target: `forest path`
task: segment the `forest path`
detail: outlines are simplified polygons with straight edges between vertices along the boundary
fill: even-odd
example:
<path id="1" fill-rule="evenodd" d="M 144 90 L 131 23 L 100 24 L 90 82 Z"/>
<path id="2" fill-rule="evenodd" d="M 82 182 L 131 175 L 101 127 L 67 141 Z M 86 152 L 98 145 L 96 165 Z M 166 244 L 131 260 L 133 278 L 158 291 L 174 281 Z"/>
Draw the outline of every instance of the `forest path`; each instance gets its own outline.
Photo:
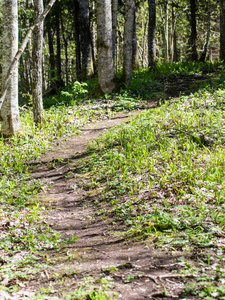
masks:
<path id="1" fill-rule="evenodd" d="M 63 142 L 41 157 L 40 164 L 33 172 L 32 176 L 47 183 L 52 182 L 51 187 L 39 195 L 42 203 L 51 204 L 50 210 L 48 208 L 46 221 L 52 228 L 60 233 L 64 239 L 70 238 L 72 234 L 76 233 L 77 240 L 63 246 L 60 252 L 53 250 L 47 251 L 46 256 L 51 264 L 47 270 L 40 272 L 40 277 L 33 280 L 29 284 L 30 288 L 38 289 L 42 287 L 53 289 L 50 299 L 53 295 L 65 300 L 63 293 L 72 293 L 83 284 L 86 288 L 94 286 L 105 286 L 109 290 L 116 293 L 116 299 L 132 300 L 151 299 L 167 299 L 178 298 L 183 286 L 180 276 L 169 272 L 180 267 L 176 259 L 180 253 L 166 253 L 153 248 L 150 241 L 127 240 L 121 235 L 122 225 L 108 219 L 104 219 L 103 214 L 95 214 L 102 209 L 95 204 L 93 197 L 89 197 L 88 191 L 77 187 L 80 179 L 76 171 L 79 166 L 79 160 L 86 155 L 87 144 L 108 129 L 124 122 L 129 122 L 129 118 L 139 111 L 127 113 L 122 113 L 109 120 L 94 122 L 82 128 L 80 135 Z M 82 293 L 80 288 L 80 298 L 70 298 L 73 299 L 81 299 Z"/>

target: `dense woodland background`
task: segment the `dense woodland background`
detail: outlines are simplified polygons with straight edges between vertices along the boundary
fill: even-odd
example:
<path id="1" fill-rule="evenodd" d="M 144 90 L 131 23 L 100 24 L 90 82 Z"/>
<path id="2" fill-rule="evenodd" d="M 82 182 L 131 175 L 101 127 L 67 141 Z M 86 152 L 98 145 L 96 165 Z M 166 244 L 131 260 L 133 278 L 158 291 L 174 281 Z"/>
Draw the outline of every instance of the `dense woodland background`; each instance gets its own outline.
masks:
<path id="1" fill-rule="evenodd" d="M 52 89 L 71 84 L 76 80 L 86 80 L 88 76 L 97 75 L 97 38 L 96 5 L 95 1 L 64 0 L 64 1 L 57 0 L 45 21 L 44 26 L 43 90 L 46 92 Z M 181 1 L 169 0 L 156 1 L 155 54 L 154 58 L 157 63 L 193 60 L 203 60 L 212 61 L 220 58 L 220 16 L 222 9 L 223 1 L 207 0 L 185 0 Z M 149 67 L 148 50 L 149 37 L 152 29 L 149 25 L 149 11 L 154 1 L 136 1 L 135 12 L 135 18 L 133 42 L 134 52 L 133 69 Z M 20 60 L 19 67 L 20 85 L 19 83 L 20 101 L 23 105 L 30 98 L 32 83 L 32 74 L 31 70 L 32 60 L 32 42 L 31 40 Z M 118 0 L 115 54 L 115 71 L 120 72 L 123 67 L 123 53 L 125 12 L 125 1 Z M 26 0 L 19 0 L 19 41 L 22 41 L 29 27 L 33 22 L 33 16 L 34 12 L 33 1 Z M 209 32 L 210 36 L 206 57 L 202 57 Z M 0 16 L 2 19 L 2 9 Z M 194 13 L 196 18 L 195 22 Z"/>

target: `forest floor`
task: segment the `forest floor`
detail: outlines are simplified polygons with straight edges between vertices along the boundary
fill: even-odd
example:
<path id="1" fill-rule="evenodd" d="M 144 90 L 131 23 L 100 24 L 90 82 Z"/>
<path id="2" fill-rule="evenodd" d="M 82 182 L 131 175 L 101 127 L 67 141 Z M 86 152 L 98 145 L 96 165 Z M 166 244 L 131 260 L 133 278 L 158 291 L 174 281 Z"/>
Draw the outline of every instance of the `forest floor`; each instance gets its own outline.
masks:
<path id="1" fill-rule="evenodd" d="M 220 269 L 212 276 L 211 272 L 215 262 L 210 246 L 204 240 L 205 244 L 196 242 L 190 247 L 184 233 L 182 239 L 176 231 L 166 241 L 167 247 L 162 246 L 161 241 L 158 245 L 156 241 L 162 239 L 164 230 L 150 222 L 140 224 L 148 234 L 144 234 L 138 229 L 136 234 L 127 234 L 129 227 L 125 225 L 122 218 L 118 218 L 122 211 L 107 211 L 107 205 L 100 200 L 104 189 L 101 186 L 102 178 L 92 178 L 93 173 L 88 170 L 84 171 L 85 165 L 83 161 L 94 153 L 90 147 L 90 142 L 102 135 L 109 129 L 118 128 L 123 124 L 129 124 L 132 118 L 138 115 L 143 110 L 150 111 L 158 106 L 158 100 L 150 100 L 141 104 L 139 109 L 134 111 L 117 113 L 106 120 L 92 122 L 82 127 L 80 135 L 72 137 L 60 142 L 30 165 L 34 167 L 31 174 L 33 178 L 43 182 L 42 192 L 35 196 L 45 210 L 40 223 L 49 225 L 59 236 L 59 246 L 42 251 L 36 256 L 33 270 L 28 270 L 29 280 L 20 278 L 19 291 L 8 293 L 0 290 L 0 300 L 35 299 L 64 299 L 68 300 L 77 299 L 94 299 L 98 300 L 117 299 L 129 300 L 160 299 L 221 299 L 217 290 L 209 292 L 209 296 L 199 296 L 193 288 L 198 286 L 202 288 L 211 284 L 218 288 L 225 283 L 217 283 L 224 266 L 221 247 L 213 244 L 218 253 L 216 262 L 221 261 Z M 197 90 L 199 82 L 204 82 L 206 77 L 195 74 L 174 79 L 164 84 L 164 91 L 173 103 L 179 99 L 180 93 L 190 94 L 190 86 Z M 207 236 L 212 235 L 208 227 L 203 224 L 201 228 Z M 142 206 L 140 215 L 149 210 L 148 202 Z M 14 285 L 6 277 L 4 286 Z M 224 233 L 215 231 L 218 237 L 224 239 Z M 194 231 L 190 235 L 190 243 L 195 240 Z M 96 172 L 102 171 L 96 161 Z M 187 290 L 187 283 L 191 285 L 192 293 Z M 154 234 L 154 230 L 162 231 L 162 235 Z M 162 203 L 161 199 L 156 197 L 160 207 Z M 99 182 L 100 186 L 96 184 L 96 188 L 92 188 L 95 182 Z M 127 203 L 126 196 L 120 198 Z M 153 186 L 155 190 L 159 189 L 158 185 Z M 140 190 L 144 195 L 148 192 Z M 199 264 L 203 266 L 200 272 Z M 194 223 L 193 231 L 197 227 Z M 156 192 L 160 194 L 162 190 Z"/>
<path id="2" fill-rule="evenodd" d="M 80 160 L 88 154 L 86 150 L 89 142 L 103 133 L 103 131 L 124 122 L 129 122 L 129 118 L 139 111 L 128 113 L 122 113 L 109 120 L 99 121 L 84 127 L 80 135 L 60 144 L 52 151 L 41 157 L 40 165 L 31 173 L 34 178 L 43 180 L 46 184 L 51 184 L 51 188 L 43 192 L 40 196 L 41 201 L 47 202 L 51 207 L 48 211 L 46 221 L 52 228 L 60 233 L 63 239 L 69 239 L 75 232 L 77 240 L 61 247 L 61 251 L 49 250 L 46 255 L 50 264 L 48 268 L 42 271 L 39 278 L 35 278 L 29 282 L 29 288 L 34 289 L 44 288 L 52 294 L 60 297 L 63 293 L 72 294 L 79 286 L 76 297 L 82 297 L 82 286 L 86 291 L 96 286 L 102 286 L 118 299 L 130 300 L 137 299 L 151 299 L 163 297 L 163 299 L 178 298 L 183 288 L 182 275 L 169 272 L 178 268 L 183 263 L 176 261 L 180 255 L 178 251 L 166 252 L 160 251 L 152 246 L 151 241 L 138 239 L 130 240 L 125 239 L 122 234 L 124 227 L 121 223 L 113 223 L 113 218 L 104 220 L 102 214 L 96 216 L 96 212 L 100 209 L 95 205 L 95 197 L 90 197 L 89 191 L 79 187 L 80 175 L 76 176 L 76 170 Z M 153 108 L 156 103 L 152 102 Z"/>

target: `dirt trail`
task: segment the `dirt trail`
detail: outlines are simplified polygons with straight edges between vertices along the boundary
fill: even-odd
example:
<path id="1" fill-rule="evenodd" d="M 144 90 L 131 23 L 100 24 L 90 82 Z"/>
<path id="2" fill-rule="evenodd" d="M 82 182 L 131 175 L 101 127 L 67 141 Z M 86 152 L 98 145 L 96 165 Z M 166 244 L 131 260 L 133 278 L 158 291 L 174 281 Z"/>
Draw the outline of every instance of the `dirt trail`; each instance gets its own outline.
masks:
<path id="1" fill-rule="evenodd" d="M 92 198 L 88 197 L 87 191 L 75 187 L 79 180 L 76 176 L 71 179 L 67 176 L 69 171 L 76 175 L 76 166 L 80 159 L 86 152 L 87 143 L 101 134 L 106 129 L 127 121 L 133 113 L 119 114 L 114 119 L 96 122 L 84 127 L 80 135 L 62 143 L 53 150 L 41 157 L 41 163 L 33 173 L 33 177 L 38 178 L 46 182 L 52 182 L 52 187 L 42 195 L 43 201 L 52 202 L 52 209 L 48 210 L 47 222 L 65 238 L 76 232 L 78 240 L 74 243 L 65 245 L 59 253 L 52 250 L 47 253 L 50 261 L 55 259 L 56 263 L 37 281 L 30 282 L 30 287 L 37 288 L 41 286 L 48 287 L 53 286 L 55 295 L 63 299 L 60 288 L 69 293 L 73 292 L 82 278 L 92 277 L 95 285 L 98 285 L 98 279 L 109 276 L 113 279 L 113 286 L 108 289 L 117 293 L 116 298 L 125 300 L 158 299 L 170 299 L 174 298 L 181 299 L 180 293 L 183 287 L 182 278 L 170 271 L 178 268 L 180 264 L 175 261 L 180 253 L 168 253 L 158 251 L 151 246 L 151 241 L 137 242 L 127 241 L 120 235 L 114 234 L 122 229 L 120 224 L 112 225 L 108 219 L 104 220 L 101 216 L 92 218 L 94 212 L 98 209 Z M 59 279 L 63 279 L 61 284 L 54 275 L 59 273 Z M 60 163 L 54 165 L 54 160 L 60 159 Z"/>

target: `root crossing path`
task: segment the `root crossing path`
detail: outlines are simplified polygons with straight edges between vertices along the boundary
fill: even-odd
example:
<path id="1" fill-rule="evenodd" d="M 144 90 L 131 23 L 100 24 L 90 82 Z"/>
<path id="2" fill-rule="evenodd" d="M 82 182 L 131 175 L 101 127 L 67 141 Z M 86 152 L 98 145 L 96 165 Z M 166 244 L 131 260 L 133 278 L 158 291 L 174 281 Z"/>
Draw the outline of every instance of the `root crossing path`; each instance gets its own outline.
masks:
<path id="1" fill-rule="evenodd" d="M 76 168 L 80 159 L 86 155 L 87 143 L 102 134 L 104 130 L 124 122 L 128 122 L 130 117 L 133 113 L 121 114 L 113 119 L 96 122 L 83 128 L 80 135 L 62 143 L 41 157 L 40 163 L 33 172 L 33 176 L 47 183 L 52 182 L 51 187 L 43 191 L 40 197 L 42 203 L 51 204 L 48 210 L 46 221 L 52 228 L 60 233 L 65 240 L 75 233 L 78 240 L 64 245 L 60 251 L 54 250 L 47 251 L 46 255 L 51 263 L 49 268 L 41 273 L 39 278 L 30 282 L 30 288 L 38 289 L 42 287 L 47 288 L 51 286 L 53 290 L 50 298 L 54 296 L 64 300 L 65 294 L 75 293 L 74 290 L 91 289 L 103 287 L 114 299 L 134 300 L 151 299 L 181 299 L 180 294 L 183 288 L 182 275 L 169 272 L 180 267 L 176 259 L 180 253 L 166 253 L 153 248 L 150 241 L 126 240 L 121 233 L 122 225 L 103 218 L 101 214 L 96 216 L 97 207 L 93 198 L 89 197 L 84 189 L 77 187 L 80 178 L 73 176 L 72 180 L 67 173 L 76 174 Z M 79 292 L 78 297 L 70 299 L 79 299 Z"/>

